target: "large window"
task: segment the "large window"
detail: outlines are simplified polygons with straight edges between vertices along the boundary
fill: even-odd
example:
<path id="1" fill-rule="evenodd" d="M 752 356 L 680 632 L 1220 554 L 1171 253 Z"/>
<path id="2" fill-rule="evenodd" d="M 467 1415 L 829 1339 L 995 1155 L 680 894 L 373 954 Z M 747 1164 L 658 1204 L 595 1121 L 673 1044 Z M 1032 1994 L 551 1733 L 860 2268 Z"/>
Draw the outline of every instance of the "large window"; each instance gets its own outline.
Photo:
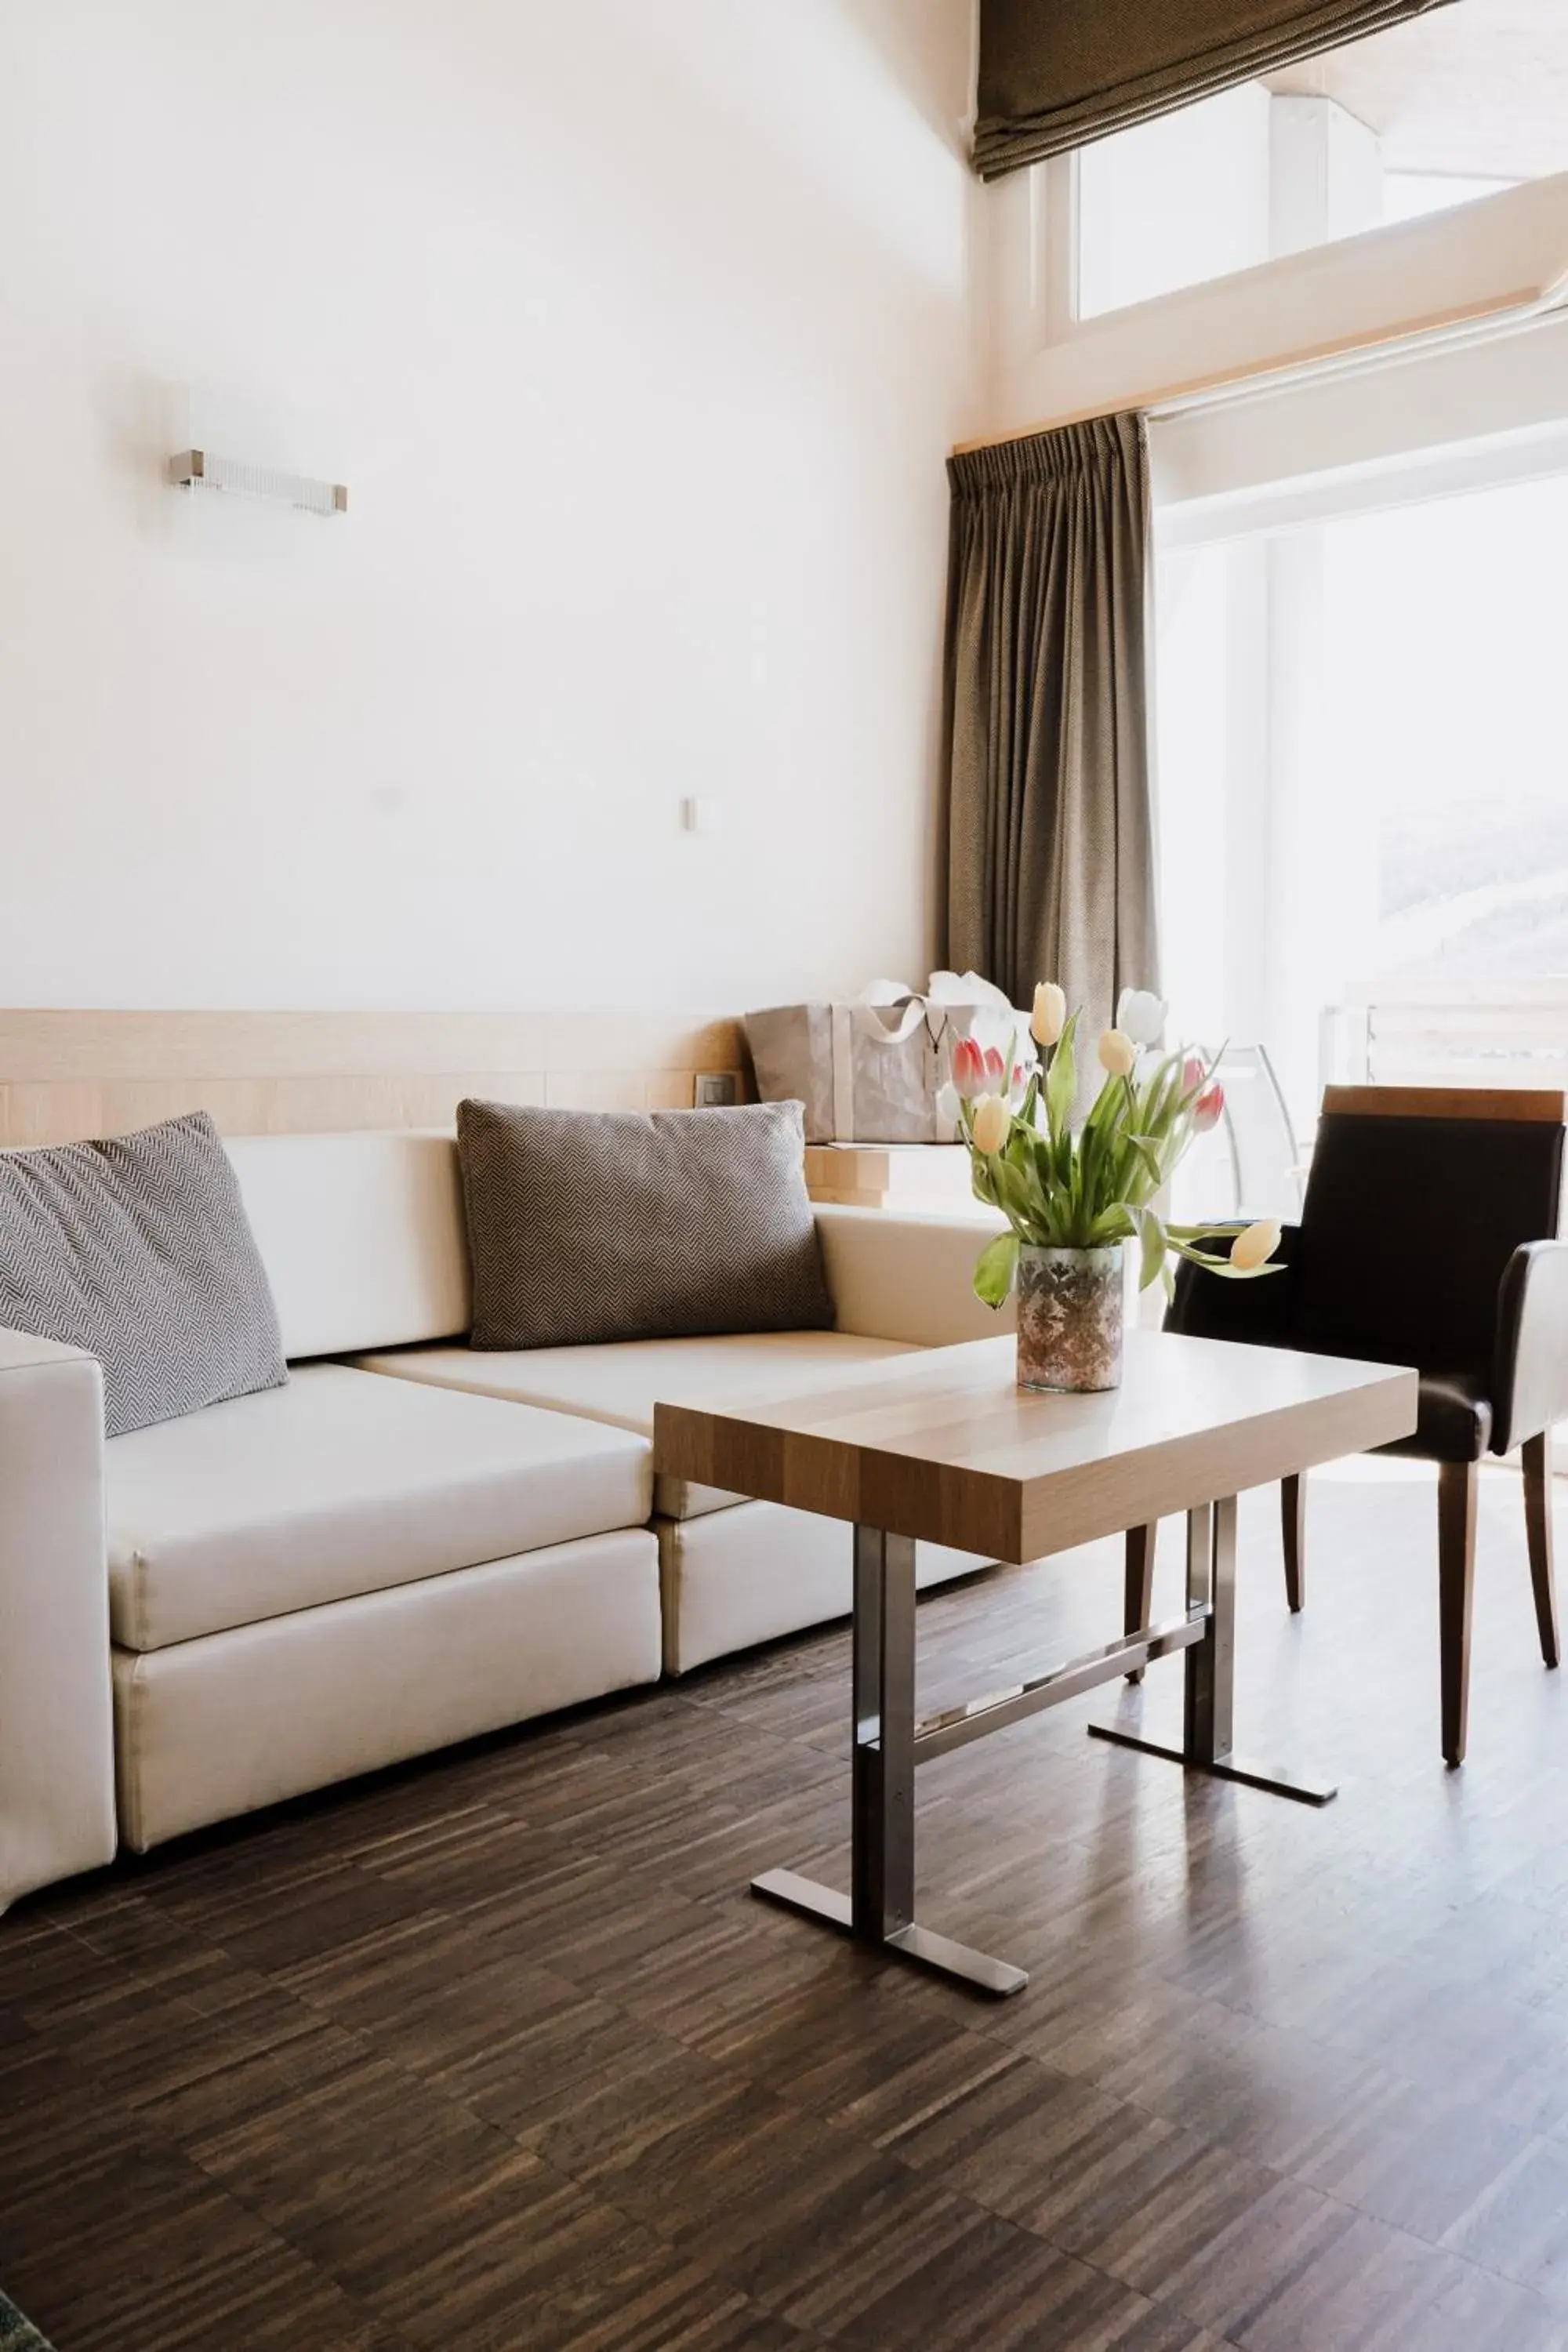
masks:
<path id="1" fill-rule="evenodd" d="M 1561 688 L 1568 642 L 1568 479 L 1558 476 L 1163 557 L 1160 576 L 1160 788 L 1163 925 L 1168 983 L 1184 1030 L 1266 1045 L 1280 1069 L 1300 1129 L 1307 1131 L 1318 1095 L 1325 1015 L 1348 1003 L 1418 994 L 1463 1008 L 1568 975 L 1568 744 Z"/>
<path id="2" fill-rule="evenodd" d="M 1568 732 L 1563 724 L 1563 680 L 1568 657 L 1568 480 L 1558 478 L 1331 524 L 1323 530 L 1327 757 L 1339 767 L 1349 808 L 1363 811 L 1377 875 L 1375 928 L 1363 950 L 1370 978 L 1386 982 L 1497 982 L 1568 974 Z"/>

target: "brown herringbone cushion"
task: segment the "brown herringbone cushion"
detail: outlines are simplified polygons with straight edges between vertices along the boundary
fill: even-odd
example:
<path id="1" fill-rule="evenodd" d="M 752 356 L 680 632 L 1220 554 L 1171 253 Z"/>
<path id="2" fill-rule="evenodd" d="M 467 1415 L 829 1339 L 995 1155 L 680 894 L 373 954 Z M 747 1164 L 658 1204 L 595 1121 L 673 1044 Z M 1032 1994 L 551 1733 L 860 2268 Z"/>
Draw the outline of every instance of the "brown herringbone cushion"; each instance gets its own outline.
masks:
<path id="1" fill-rule="evenodd" d="M 512 1106 L 468 1099 L 458 1105 L 458 1134 L 473 1280 L 473 1347 L 489 1350 L 562 1346 L 618 1339 L 830 1327 L 834 1315 L 804 1179 L 804 1119 L 799 1103 L 652 1113 L 598 1113 Z"/>

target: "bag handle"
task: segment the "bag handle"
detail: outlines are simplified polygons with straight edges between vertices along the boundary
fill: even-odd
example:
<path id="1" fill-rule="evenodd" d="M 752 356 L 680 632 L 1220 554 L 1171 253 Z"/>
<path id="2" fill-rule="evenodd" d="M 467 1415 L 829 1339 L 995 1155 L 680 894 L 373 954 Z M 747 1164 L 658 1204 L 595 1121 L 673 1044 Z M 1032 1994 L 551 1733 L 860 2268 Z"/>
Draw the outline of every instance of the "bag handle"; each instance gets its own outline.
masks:
<path id="1" fill-rule="evenodd" d="M 904 1044 L 926 1017 L 925 1000 L 903 983 L 880 978 L 869 983 L 855 1002 L 852 1011 L 857 1030 L 871 1041 L 889 1047 Z"/>

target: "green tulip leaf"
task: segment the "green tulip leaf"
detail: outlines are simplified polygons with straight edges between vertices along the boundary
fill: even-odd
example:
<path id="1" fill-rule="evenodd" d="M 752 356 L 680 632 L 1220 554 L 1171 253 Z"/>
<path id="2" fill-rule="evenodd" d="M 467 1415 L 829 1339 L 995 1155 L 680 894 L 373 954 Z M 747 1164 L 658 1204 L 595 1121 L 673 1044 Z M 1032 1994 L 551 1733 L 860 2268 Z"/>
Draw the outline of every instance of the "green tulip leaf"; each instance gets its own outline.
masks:
<path id="1" fill-rule="evenodd" d="M 1075 1037 L 1079 1015 L 1076 1011 L 1068 1019 L 1054 1051 L 1045 1084 L 1045 1094 L 1049 1129 L 1054 1139 L 1065 1134 L 1076 1098 L 1078 1083 L 1075 1047 Z"/>
<path id="2" fill-rule="evenodd" d="M 1139 1214 L 1141 1250 L 1140 1289 L 1146 1289 L 1166 1270 L 1168 1251 L 1165 1232 L 1159 1216 L 1145 1208 Z"/>
<path id="3" fill-rule="evenodd" d="M 1010 1231 L 998 1235 L 985 1246 L 976 1265 L 973 1285 L 976 1297 L 994 1309 L 1000 1307 L 1009 1294 L 1013 1284 L 1019 1245 L 1018 1236 Z"/>

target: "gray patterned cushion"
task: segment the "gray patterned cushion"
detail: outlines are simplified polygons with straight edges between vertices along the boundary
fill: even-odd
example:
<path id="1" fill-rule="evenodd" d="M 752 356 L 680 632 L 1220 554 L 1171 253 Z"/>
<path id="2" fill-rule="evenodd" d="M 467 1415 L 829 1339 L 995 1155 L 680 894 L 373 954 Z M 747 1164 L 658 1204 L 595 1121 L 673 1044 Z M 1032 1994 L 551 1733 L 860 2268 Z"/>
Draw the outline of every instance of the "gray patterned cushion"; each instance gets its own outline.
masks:
<path id="1" fill-rule="evenodd" d="M 458 1133 L 473 1279 L 473 1347 L 486 1350 L 561 1346 L 605 1340 L 830 1327 L 834 1317 L 805 1181 L 803 1110 L 798 1103 L 686 1111 L 594 1113 L 469 1101 L 458 1105 Z"/>
<path id="2" fill-rule="evenodd" d="M 98 1357 L 103 1368 L 107 1433 L 111 1436 L 285 1381 L 288 1377 L 272 1293 L 244 1210 L 235 1173 L 211 1118 L 200 1112 L 114 1139 L 0 1152 L 0 1326 L 79 1347 Z"/>

